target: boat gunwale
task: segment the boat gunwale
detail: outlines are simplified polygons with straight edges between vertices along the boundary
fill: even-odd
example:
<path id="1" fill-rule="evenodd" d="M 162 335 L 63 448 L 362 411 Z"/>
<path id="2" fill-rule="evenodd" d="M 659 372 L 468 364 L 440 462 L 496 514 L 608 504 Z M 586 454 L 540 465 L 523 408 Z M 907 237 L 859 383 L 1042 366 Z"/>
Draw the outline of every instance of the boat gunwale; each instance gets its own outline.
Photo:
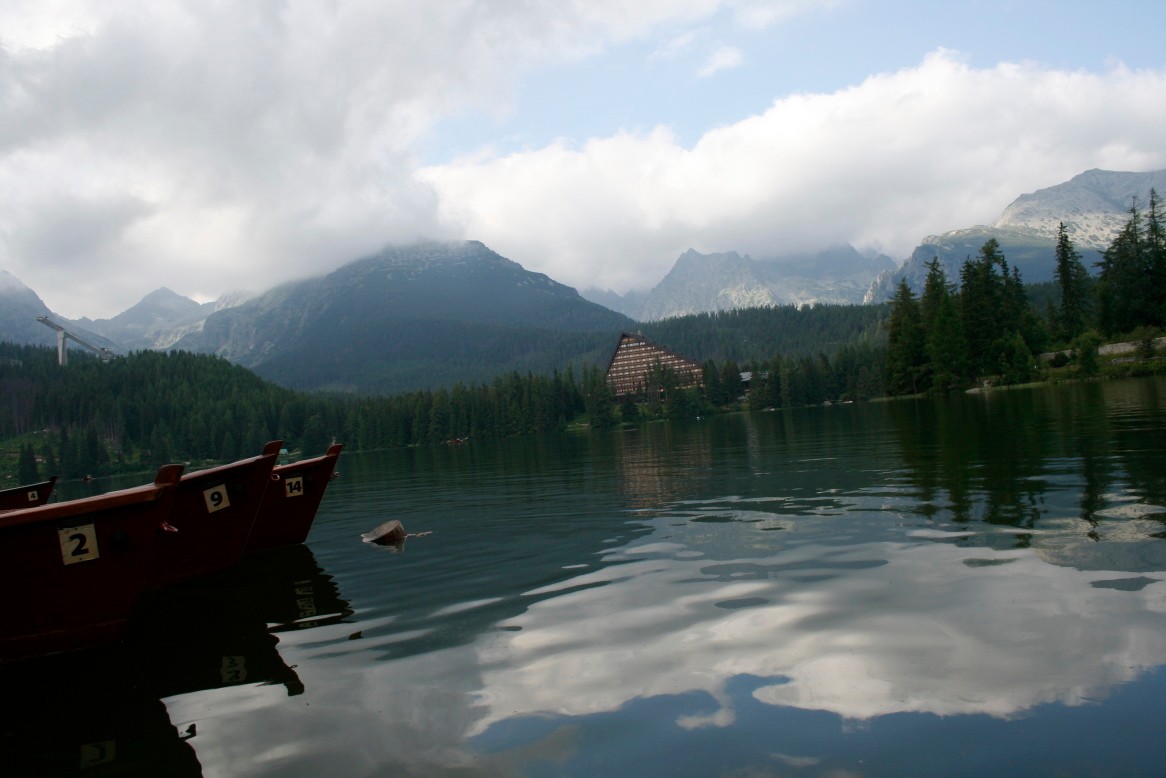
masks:
<path id="1" fill-rule="evenodd" d="M 181 479 L 184 466 L 180 464 L 167 464 L 159 469 L 154 482 L 133 487 L 67 501 L 5 511 L 0 511 L 0 530 L 45 521 L 69 518 L 99 511 L 111 510 L 156 500 L 169 489 L 176 488 Z"/>

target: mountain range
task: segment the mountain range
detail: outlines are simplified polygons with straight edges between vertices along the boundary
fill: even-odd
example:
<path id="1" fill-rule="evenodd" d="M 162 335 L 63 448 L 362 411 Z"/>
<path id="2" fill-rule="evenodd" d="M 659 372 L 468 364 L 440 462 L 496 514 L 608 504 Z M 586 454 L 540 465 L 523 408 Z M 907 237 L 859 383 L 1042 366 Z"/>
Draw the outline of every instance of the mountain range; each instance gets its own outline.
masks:
<path id="1" fill-rule="evenodd" d="M 864 254 L 847 245 L 812 253 L 756 260 L 733 251 L 703 254 L 691 249 L 680 255 L 671 271 L 650 291 L 623 295 L 589 289 L 585 295 L 497 254 L 477 241 L 396 246 L 352 262 L 327 275 L 279 286 L 255 297 L 237 293 L 203 305 L 163 287 L 112 319 L 68 321 L 51 313 L 36 293 L 11 274 L 0 269 L 0 340 L 51 345 L 56 334 L 35 319 L 47 315 L 95 345 L 119 350 L 175 348 L 220 355 L 278 383 L 298 388 L 361 392 L 382 392 L 486 381 L 509 371 L 548 373 L 569 363 L 606 363 L 621 331 L 637 329 L 637 322 L 726 309 L 793 304 L 879 302 L 890 298 L 901 277 L 921 291 L 929 259 L 939 257 L 953 282 L 965 257 L 974 256 L 989 237 L 997 238 L 1010 264 L 1019 267 L 1026 283 L 1051 279 L 1056 228 L 1062 220 L 1087 265 L 1093 263 L 1125 222 L 1133 198 L 1145 205 L 1151 186 L 1166 192 L 1166 172 L 1132 173 L 1090 170 L 1062 184 L 1018 197 L 992 224 L 927 237 L 899 267 L 886 255 Z"/>
<path id="2" fill-rule="evenodd" d="M 427 243 L 391 248 L 348 264 L 321 278 L 285 284 L 235 306 L 214 313 L 173 344 L 175 348 L 220 355 L 278 383 L 296 388 L 367 392 L 382 392 L 484 381 L 511 370 L 549 373 L 569 362 L 600 361 L 608 357 L 619 332 L 634 325 L 628 318 L 581 298 L 575 290 L 498 255 L 477 241 L 461 243 Z"/>
<path id="3" fill-rule="evenodd" d="M 896 267 L 894 260 L 882 254 L 863 255 L 848 244 L 815 252 L 758 260 L 732 252 L 703 254 L 691 249 L 682 254 L 668 274 L 648 292 L 619 295 L 609 291 L 585 290 L 584 297 L 641 321 L 652 321 L 697 313 L 779 305 L 801 305 L 819 303 L 860 304 L 871 284 L 880 274 Z"/>
<path id="4" fill-rule="evenodd" d="M 1151 189 L 1166 193 L 1166 170 L 1143 173 L 1106 171 L 1094 169 L 1082 173 L 1063 183 L 1020 196 L 1010 204 L 992 224 L 972 227 L 926 237 L 900 267 L 880 275 L 862 299 L 867 303 L 890 300 L 902 278 L 917 292 L 921 292 L 927 273 L 926 263 L 937 257 L 949 280 L 956 283 L 963 260 L 975 255 L 989 238 L 996 238 L 1010 266 L 1018 267 L 1025 283 L 1034 283 L 1053 280 L 1055 264 L 1055 243 L 1059 224 L 1063 222 L 1069 236 L 1087 268 L 1092 268 L 1129 218 L 1129 210 L 1135 201 L 1144 209 Z"/>

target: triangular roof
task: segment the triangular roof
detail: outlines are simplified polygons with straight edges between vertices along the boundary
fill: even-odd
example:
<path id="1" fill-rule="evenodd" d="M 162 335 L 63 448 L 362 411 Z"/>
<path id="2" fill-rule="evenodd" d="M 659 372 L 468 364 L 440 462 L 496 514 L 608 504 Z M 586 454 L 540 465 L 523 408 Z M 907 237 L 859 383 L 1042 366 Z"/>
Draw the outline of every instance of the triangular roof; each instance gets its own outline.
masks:
<path id="1" fill-rule="evenodd" d="M 699 384 L 704 371 L 698 363 L 652 341 L 642 334 L 623 332 L 607 368 L 606 379 L 617 397 L 633 394 L 645 386 L 652 367 L 657 363 L 673 368 L 680 378 L 682 388 Z"/>

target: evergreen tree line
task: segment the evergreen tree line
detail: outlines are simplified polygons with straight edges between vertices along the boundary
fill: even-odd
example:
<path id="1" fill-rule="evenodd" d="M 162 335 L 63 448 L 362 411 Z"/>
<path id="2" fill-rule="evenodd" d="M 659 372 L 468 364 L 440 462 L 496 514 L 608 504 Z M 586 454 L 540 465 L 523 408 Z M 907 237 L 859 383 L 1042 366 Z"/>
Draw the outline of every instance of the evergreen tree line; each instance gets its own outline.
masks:
<path id="1" fill-rule="evenodd" d="M 1156 191 L 1151 189 L 1148 210 L 1144 215 L 1134 201 L 1124 227 L 1105 252 L 1099 265 L 1100 273 L 1096 287 L 1096 327 L 1109 336 L 1132 332 L 1141 327 L 1166 327 L 1166 230 L 1163 225 L 1160 202 Z M 1075 286 L 1069 294 L 1084 297 L 1082 317 L 1086 325 L 1090 324 L 1090 304 L 1084 291 Z"/>
<path id="2" fill-rule="evenodd" d="M 1029 381 L 1036 373 L 1035 356 L 1053 344 L 1069 347 L 1089 361 L 1103 338 L 1097 331 L 1111 337 L 1156 328 L 1166 325 L 1166 233 L 1163 229 L 1157 192 L 1151 189 L 1149 211 L 1144 216 L 1133 202 L 1126 225 L 1103 254 L 1096 280 L 1092 279 L 1061 222 L 1055 246 L 1055 294 L 1045 295 L 1046 311 L 1043 319 L 1031 303 L 1017 269 L 1010 268 L 995 239 L 988 239 L 976 257 L 966 259 L 961 269 L 958 289 L 949 282 L 937 259 L 930 261 L 924 289 L 918 299 L 904 280 L 898 285 L 887 322 L 887 390 L 891 395 L 945 390 L 967 386 L 988 375 L 1004 383 Z"/>
<path id="3" fill-rule="evenodd" d="M 303 393 L 276 386 L 220 358 L 183 352 L 136 352 L 108 363 L 74 353 L 67 368 L 58 366 L 53 348 L 0 343 L 0 439 L 22 437 L 37 444 L 20 443 L 20 473 L 23 483 L 35 480 L 27 463 L 41 460 L 40 470 L 69 478 L 157 466 L 170 461 L 227 461 L 257 454 L 268 440 L 283 439 L 285 446 L 306 456 L 322 453 L 332 441 L 344 442 L 352 451 L 565 430 L 567 424 L 585 413 L 601 426 L 614 422 L 614 401 L 601 368 L 586 364 L 578 380 L 572 367 L 548 376 L 511 372 L 487 384 L 411 392 L 388 397 L 359 397 Z"/>
<path id="4" fill-rule="evenodd" d="M 680 389 L 682 383 L 675 370 L 663 365 L 655 365 L 649 372 L 647 384 L 636 394 L 619 399 L 619 421 L 634 423 L 643 419 L 666 418 L 688 418 L 741 408 L 742 397 L 748 410 L 786 409 L 811 405 L 869 399 L 884 395 L 885 347 L 862 341 L 856 344 L 840 346 L 833 360 L 821 352 L 813 356 L 787 357 L 777 354 L 768 359 L 753 360 L 740 366 L 733 359 L 720 362 L 709 360 L 703 364 L 701 385 Z"/>
<path id="5" fill-rule="evenodd" d="M 980 375 L 998 375 L 1004 383 L 1016 383 L 1030 379 L 1035 355 L 1048 343 L 1048 329 L 1030 306 L 1017 268 L 1010 268 L 995 238 L 987 240 L 976 258 L 966 259 L 961 270 L 959 290 L 949 282 L 937 258 L 928 263 L 928 273 L 921 296 L 917 298 L 905 280 L 901 281 L 892 300 L 888 324 L 887 390 L 891 394 L 910 394 L 933 390 L 942 391 L 972 384 Z"/>
<path id="6" fill-rule="evenodd" d="M 705 362 L 703 385 L 681 390 L 675 375 L 658 368 L 640 396 L 617 402 L 601 368 L 587 363 L 577 375 L 572 365 L 549 376 L 511 372 L 485 384 L 409 392 L 387 397 L 309 394 L 279 387 L 217 357 L 180 352 L 136 352 L 108 363 L 77 353 L 66 367 L 58 366 L 53 348 L 0 344 L 0 395 L 7 405 L 0 413 L 0 439 L 20 437 L 19 476 L 26 483 L 52 473 L 69 478 L 155 467 L 170 461 L 227 461 L 257 454 L 268 440 L 282 439 L 286 447 L 305 456 L 322 453 L 333 440 L 343 442 L 352 451 L 554 432 L 580 421 L 596 428 L 648 418 L 685 418 L 737 407 L 745 388 L 737 362 Z M 785 407 L 881 395 L 882 347 L 861 345 L 841 347 L 833 363 L 824 355 L 756 360 L 743 366 L 753 373 L 751 407 Z"/>
<path id="7" fill-rule="evenodd" d="M 829 351 L 861 341 L 884 342 L 887 304 L 864 305 L 818 304 L 802 306 L 786 305 L 696 314 L 639 325 L 643 333 L 660 343 L 665 343 L 674 351 L 701 360 L 734 361 L 742 364 L 755 360 L 766 360 L 777 354 L 792 357 L 815 356 L 824 350 Z"/>

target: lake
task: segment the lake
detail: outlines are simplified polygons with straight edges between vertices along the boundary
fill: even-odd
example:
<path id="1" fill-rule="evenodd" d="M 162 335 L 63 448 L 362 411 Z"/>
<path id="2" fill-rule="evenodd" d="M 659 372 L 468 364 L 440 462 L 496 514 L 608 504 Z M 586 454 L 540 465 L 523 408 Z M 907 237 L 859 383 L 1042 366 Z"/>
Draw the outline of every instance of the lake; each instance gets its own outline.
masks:
<path id="1" fill-rule="evenodd" d="M 232 573 L 179 588 L 144 603 L 125 645 L 7 668 L 2 748 L 16 774 L 271 776 L 1161 775 L 1160 741 L 1166 701 L 1166 378 L 1075 384 L 950 397 L 735 415 L 624 430 L 343 455 L 307 544 L 252 557 Z M 365 544 L 359 535 L 392 518 L 416 534 L 399 548 Z"/>

